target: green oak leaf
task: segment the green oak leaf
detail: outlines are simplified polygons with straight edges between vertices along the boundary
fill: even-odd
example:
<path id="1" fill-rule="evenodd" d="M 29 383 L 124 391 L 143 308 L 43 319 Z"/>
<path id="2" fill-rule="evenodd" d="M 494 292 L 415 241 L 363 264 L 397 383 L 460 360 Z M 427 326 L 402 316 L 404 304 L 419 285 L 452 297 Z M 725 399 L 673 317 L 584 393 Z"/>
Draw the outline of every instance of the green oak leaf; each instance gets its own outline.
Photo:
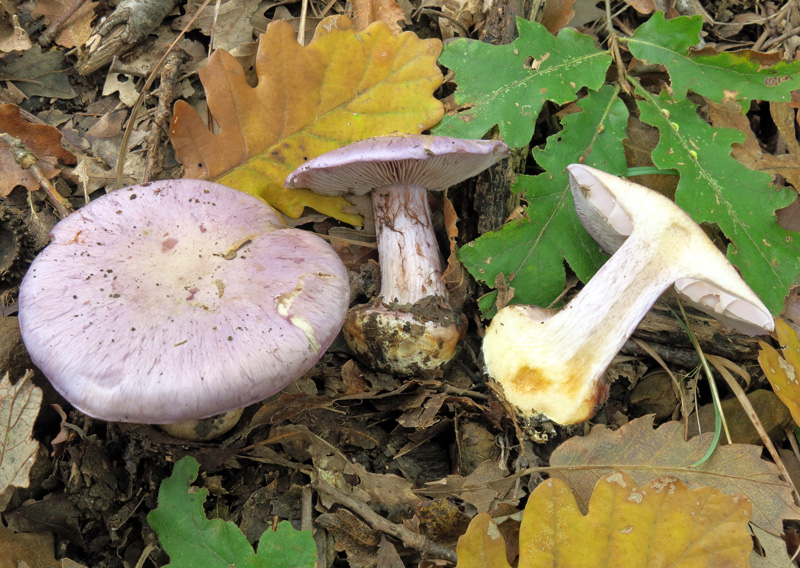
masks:
<path id="1" fill-rule="evenodd" d="M 789 101 L 793 90 L 800 88 L 800 61 L 787 62 L 768 55 L 748 50 L 721 53 L 710 47 L 695 51 L 688 49 L 698 43 L 702 24 L 701 16 L 682 17 L 665 20 L 662 12 L 656 12 L 648 21 L 641 25 L 627 42 L 628 49 L 637 58 L 649 64 L 662 64 L 670 74 L 672 98 L 679 101 L 685 99 L 688 89 L 718 102 L 725 100 L 738 100 L 745 111 L 750 107 L 746 103 L 751 100 Z"/>
<path id="2" fill-rule="evenodd" d="M 714 128 L 697 114 L 697 105 L 688 100 L 674 101 L 665 90 L 657 96 L 637 85 L 636 91 L 642 98 L 637 101 L 642 121 L 656 127 L 660 134 L 660 141 L 652 153 L 653 162 L 661 169 L 674 168 L 681 174 L 676 193 L 676 203 L 685 210 L 699 223 L 705 222 L 716 223 L 731 242 L 726 256 L 741 272 L 745 280 L 774 314 L 781 311 L 784 298 L 800 272 L 800 241 L 793 240 L 799 235 L 778 226 L 775 210 L 787 206 L 796 198 L 796 192 L 789 188 L 779 189 L 772 185 L 769 174 L 748 169 L 730 155 L 732 144 L 744 142 L 745 134 L 732 129 Z"/>
<path id="3" fill-rule="evenodd" d="M 157 534 L 165 552 L 170 556 L 170 563 L 166 568 L 232 568 L 315 568 L 317 559 L 316 548 L 310 532 L 295 531 L 287 520 L 279 523 L 276 531 L 267 530 L 260 538 L 257 555 L 244 535 L 234 523 L 216 519 L 208 520 L 203 508 L 208 490 L 190 486 L 197 477 L 199 466 L 197 461 L 187 455 L 176 463 L 171 476 L 163 481 L 159 489 L 158 508 L 150 512 L 147 517 L 148 522 Z"/>
<path id="4" fill-rule="evenodd" d="M 463 39 L 454 41 L 445 46 L 439 61 L 455 72 L 458 86 L 455 96 L 456 103 L 462 110 L 446 116 L 433 132 L 438 135 L 466 138 L 480 138 L 495 125 L 499 126 L 501 137 L 511 147 L 523 147 L 532 137 L 536 120 L 544 102 L 548 100 L 561 104 L 575 100 L 577 92 L 584 86 L 596 90 L 602 85 L 611 59 L 608 52 L 598 50 L 593 39 L 570 28 L 563 29 L 554 37 L 541 24 L 517 19 L 519 36 L 512 44 L 499 46 Z"/>
<path id="5" fill-rule="evenodd" d="M 626 133 L 628 112 L 615 87 L 605 86 L 597 92 L 589 91 L 589 95 L 578 103 L 583 112 L 569 114 L 562 120 L 564 130 L 548 138 L 545 149 L 533 151 L 535 159 L 547 172 L 536 176 L 520 176 L 513 190 L 524 193 L 527 217 L 509 222 L 499 230 L 484 235 L 459 250 L 459 258 L 474 277 L 493 286 L 497 276 L 502 274 L 509 286 L 514 288 L 513 302 L 547 306 L 561 294 L 565 285 L 564 258 L 582 281 L 587 281 L 605 260 L 598 244 L 585 232 L 576 214 L 565 168 L 570 164 L 580 162 L 617 174 L 625 173 L 627 169 L 622 143 Z M 479 303 L 486 317 L 493 315 L 495 294 L 491 293 Z"/>

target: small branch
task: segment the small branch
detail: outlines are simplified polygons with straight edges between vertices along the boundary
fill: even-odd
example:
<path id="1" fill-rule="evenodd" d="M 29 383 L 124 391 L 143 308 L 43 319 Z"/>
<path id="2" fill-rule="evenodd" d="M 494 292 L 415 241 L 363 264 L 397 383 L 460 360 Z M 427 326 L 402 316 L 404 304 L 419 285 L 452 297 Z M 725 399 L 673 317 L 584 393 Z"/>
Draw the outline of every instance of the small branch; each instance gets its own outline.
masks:
<path id="1" fill-rule="evenodd" d="M 169 130 L 169 125 L 171 117 L 171 107 L 174 96 L 173 91 L 181 66 L 181 54 L 177 51 L 173 51 L 168 56 L 161 71 L 158 107 L 153 123 L 147 146 L 148 150 L 143 178 L 145 182 L 152 180 L 155 174 L 162 170 L 164 155 L 164 147 L 163 143 Z"/>
<path id="2" fill-rule="evenodd" d="M 50 25 L 41 35 L 39 38 L 39 43 L 43 46 L 49 45 L 58 35 L 64 27 L 68 20 L 85 4 L 86 0 L 74 0 L 71 6 L 54 21 Z"/>
<path id="3" fill-rule="evenodd" d="M 65 217 L 74 211 L 72 206 L 67 199 L 60 195 L 50 181 L 44 174 L 38 163 L 38 158 L 26 148 L 23 142 L 19 139 L 7 133 L 0 133 L 0 139 L 7 144 L 15 160 L 22 168 L 27 170 L 35 177 L 46 194 L 50 202 L 56 209 L 60 217 Z"/>
<path id="4" fill-rule="evenodd" d="M 448 560 L 455 563 L 458 559 L 455 552 L 448 548 L 431 541 L 423 535 L 414 532 L 401 525 L 390 522 L 376 513 L 368 506 L 342 493 L 319 479 L 315 479 L 313 483 L 315 489 L 348 508 L 360 516 L 375 529 L 398 538 L 407 547 L 437 558 Z"/>

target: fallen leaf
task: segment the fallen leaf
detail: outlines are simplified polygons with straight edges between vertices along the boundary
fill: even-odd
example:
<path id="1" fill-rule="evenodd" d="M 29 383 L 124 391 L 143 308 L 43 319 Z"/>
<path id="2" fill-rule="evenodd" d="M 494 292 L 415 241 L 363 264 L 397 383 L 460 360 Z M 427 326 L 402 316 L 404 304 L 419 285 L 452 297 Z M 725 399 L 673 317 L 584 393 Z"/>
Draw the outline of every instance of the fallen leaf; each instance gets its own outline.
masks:
<path id="1" fill-rule="evenodd" d="M 703 457 L 709 447 L 713 433 L 709 432 L 684 441 L 682 423 L 675 421 L 668 422 L 653 430 L 653 415 L 635 419 L 615 431 L 600 425 L 594 426 L 588 435 L 567 440 L 553 452 L 550 463 L 552 475 L 569 483 L 582 510 L 586 510 L 594 486 L 600 477 L 612 471 L 621 471 L 631 475 L 637 484 L 645 484 L 657 477 L 668 475 L 675 476 L 691 486 L 712 486 L 726 493 L 744 495 L 754 503 L 752 523 L 765 531 L 778 535 L 783 533 L 783 519 L 800 519 L 800 509 L 794 503 L 790 484 L 782 480 L 777 466 L 760 458 L 762 447 L 753 445 L 733 444 L 718 447 L 707 461 L 697 467 L 693 465 Z"/>
<path id="2" fill-rule="evenodd" d="M 498 526 L 488 513 L 479 513 L 472 520 L 465 534 L 459 538 L 457 550 L 458 560 L 457 568 L 510 568 L 506 555 L 506 544 Z"/>
<path id="3" fill-rule="evenodd" d="M 25 565 L 31 568 L 55 568 L 60 566 L 54 555 L 53 537 L 49 534 L 39 533 L 16 533 L 0 525 L 0 568 L 20 568 Z"/>
<path id="4" fill-rule="evenodd" d="M 59 50 L 45 51 L 38 44 L 19 54 L 9 54 L 4 57 L 3 64 L 0 68 L 0 81 L 8 81 L 12 83 L 28 97 L 38 96 L 46 98 L 72 99 L 78 95 L 70 84 L 64 55 Z"/>
<path id="5" fill-rule="evenodd" d="M 576 0 L 551 0 L 545 3 L 540 22 L 545 26 L 550 33 L 555 34 L 569 23 L 575 15 L 573 8 Z"/>
<path id="6" fill-rule="evenodd" d="M 657 9 L 656 2 L 653 0 L 624 0 L 626 4 L 632 7 L 641 14 L 650 14 Z"/>
<path id="7" fill-rule="evenodd" d="M 253 41 L 253 31 L 254 27 L 251 21 L 259 6 L 261 0 L 225 0 L 219 4 L 219 11 L 215 14 L 214 4 L 208 6 L 195 20 L 190 30 L 198 29 L 205 35 L 211 37 L 213 29 L 213 49 L 223 49 L 227 51 L 231 51 L 246 43 Z M 201 1 L 189 1 L 184 9 L 184 15 L 177 18 L 170 24 L 173 30 L 182 30 L 199 8 L 202 3 Z"/>
<path id="8" fill-rule="evenodd" d="M 98 3 L 93 1 L 83 3 L 65 22 L 60 32 L 55 38 L 55 43 L 64 47 L 71 48 L 85 44 L 92 32 L 91 26 Z M 75 4 L 75 0 L 38 0 L 36 6 L 31 15 L 34 19 L 45 18 L 45 24 L 49 26 L 61 17 Z"/>
<path id="9" fill-rule="evenodd" d="M 28 371 L 15 385 L 11 384 L 8 373 L 0 381 L 0 422 L 3 426 L 0 437 L 0 494 L 10 486 L 25 488 L 29 486 L 28 476 L 40 444 L 32 438 L 32 430 L 34 422 L 38 415 L 42 400 L 42 391 L 31 383 L 32 371 Z"/>
<path id="10" fill-rule="evenodd" d="M 766 172 L 774 176 L 781 175 L 798 191 L 800 191 L 800 145 L 795 136 L 795 113 L 788 103 L 769 102 L 771 116 L 786 146 L 786 152 L 782 154 L 773 154 L 762 149 L 761 144 L 752 129 L 747 115 L 742 114 L 738 104 L 731 102 L 720 104 L 709 101 L 709 118 L 714 126 L 732 128 L 740 131 L 747 136 L 743 143 L 733 145 L 731 155 L 750 169 Z"/>
<path id="11" fill-rule="evenodd" d="M 32 47 L 32 43 L 26 31 L 20 24 L 18 17 L 15 13 L 7 11 L 5 4 L 0 6 L 0 52 L 7 53 L 13 51 L 24 51 Z"/>
<path id="12" fill-rule="evenodd" d="M 258 85 L 248 86 L 242 67 L 226 51 L 216 51 L 200 74 L 210 109 L 220 130 L 213 134 L 196 111 L 183 101 L 176 103 L 170 134 L 177 156 L 184 166 L 185 177 L 210 179 L 263 198 L 290 217 L 298 218 L 306 206 L 352 224 L 360 224 L 361 217 L 353 214 L 344 198 L 316 195 L 305 189 L 285 190 L 282 185 L 290 172 L 308 159 L 357 140 L 394 131 L 419 133 L 439 121 L 443 113 L 442 104 L 431 95 L 443 80 L 435 61 L 442 48 L 439 40 L 421 40 L 408 31 L 395 38 L 385 24 L 376 23 L 356 34 L 349 19 L 341 16 L 326 18 L 319 26 L 313 40 L 305 48 L 296 42 L 293 29 L 285 22 L 273 22 L 261 38 L 256 65 Z"/>
<path id="13" fill-rule="evenodd" d="M 494 460 L 488 460 L 481 463 L 469 476 L 449 475 L 444 479 L 428 483 L 416 492 L 433 498 L 440 497 L 456 497 L 470 503 L 480 512 L 488 512 L 497 500 L 503 499 L 516 482 L 518 476 L 507 476 Z"/>
<path id="14" fill-rule="evenodd" d="M 787 568 L 794 565 L 787 551 L 787 545 L 782 538 L 765 532 L 753 526 L 751 530 L 753 538 L 758 544 L 750 554 L 750 568 Z"/>
<path id="15" fill-rule="evenodd" d="M 753 505 L 745 497 L 725 495 L 711 486 L 691 490 L 675 477 L 659 477 L 644 487 L 637 487 L 632 478 L 617 471 L 600 479 L 594 488 L 587 514 L 582 514 L 568 486 L 559 479 L 548 479 L 535 489 L 527 503 L 520 530 L 520 551 L 519 568 L 541 568 L 616 567 L 637 568 L 669 566 L 675 568 L 722 566 L 729 568 L 747 567 L 752 543 L 747 527 Z M 492 520 L 485 514 L 476 517 L 467 533 L 458 541 L 458 568 L 508 568 L 503 538 Z"/>
<path id="16" fill-rule="evenodd" d="M 0 108 L 0 132 L 5 132 L 21 140 L 27 149 L 37 157 L 39 165 L 45 176 L 51 179 L 61 171 L 57 167 L 58 161 L 71 165 L 76 164 L 76 157 L 61 146 L 61 134 L 54 126 L 33 124 L 21 117 L 19 106 L 11 104 L 2 104 Z M 0 142 L 0 196 L 5 197 L 17 186 L 23 186 L 32 191 L 39 188 L 39 182 L 34 176 L 16 162 L 8 146 Z"/>
<path id="17" fill-rule="evenodd" d="M 781 348 L 781 355 L 772 347 L 764 342 L 760 341 L 761 350 L 758 357 L 758 361 L 774 391 L 781 400 L 789 409 L 796 424 L 800 425 L 800 341 L 796 332 L 783 319 L 775 318 L 775 329 Z"/>
<path id="18" fill-rule="evenodd" d="M 352 0 L 353 12 L 353 25 L 356 30 L 362 30 L 366 28 L 374 22 L 382 22 L 386 24 L 393 34 L 397 35 L 403 32 L 397 21 L 404 21 L 404 13 L 401 7 L 393 0 Z"/>
<path id="19" fill-rule="evenodd" d="M 491 8 L 492 2 L 485 0 L 440 0 L 442 13 L 450 18 L 439 18 L 438 23 L 442 34 L 442 38 L 446 40 L 458 36 L 464 36 L 465 32 L 476 31 L 482 29 L 485 23 L 487 12 Z M 461 25 L 461 28 L 454 23 L 456 22 Z"/>
<path id="20" fill-rule="evenodd" d="M 134 78 L 128 75 L 119 73 L 112 73 L 108 72 L 106 77 L 102 92 L 103 97 L 118 92 L 120 101 L 128 107 L 132 107 L 138 98 L 139 92 Z"/>

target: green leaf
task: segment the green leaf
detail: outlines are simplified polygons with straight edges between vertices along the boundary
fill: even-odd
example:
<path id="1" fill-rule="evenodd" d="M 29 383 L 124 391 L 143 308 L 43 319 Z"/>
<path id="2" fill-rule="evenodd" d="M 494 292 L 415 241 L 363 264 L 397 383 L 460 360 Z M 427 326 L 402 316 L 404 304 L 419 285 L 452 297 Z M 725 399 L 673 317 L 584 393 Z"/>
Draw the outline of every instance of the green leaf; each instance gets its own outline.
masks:
<path id="1" fill-rule="evenodd" d="M 171 560 L 167 568 L 194 568 L 200 566 L 204 568 L 313 568 L 316 563 L 316 549 L 310 532 L 296 532 L 287 520 L 279 524 L 276 532 L 268 531 L 261 537 L 257 555 L 243 534 L 235 524 L 218 519 L 208 520 L 202 507 L 209 491 L 190 486 L 197 477 L 199 463 L 191 457 L 185 457 L 175 464 L 172 475 L 163 481 L 159 489 L 158 508 L 148 514 L 147 519 Z"/>
<path id="2" fill-rule="evenodd" d="M 454 93 L 457 104 L 466 109 L 445 117 L 434 130 L 434 134 L 466 138 L 480 138 L 495 125 L 499 126 L 501 136 L 509 146 L 518 147 L 526 145 L 532 137 L 537 117 L 545 101 L 549 100 L 561 104 L 574 100 L 578 90 L 585 86 L 595 90 L 603 84 L 606 72 L 611 60 L 607 52 L 598 50 L 593 39 L 570 28 L 563 28 L 555 38 L 540 24 L 517 19 L 519 38 L 509 45 L 499 46 L 468 40 L 456 40 L 445 47 L 439 62 L 455 71 L 459 89 Z"/>
<path id="3" fill-rule="evenodd" d="M 675 101 L 664 91 L 657 97 L 637 85 L 636 93 L 643 98 L 637 102 L 643 121 L 659 129 L 660 142 L 651 154 L 654 162 L 659 168 L 675 168 L 681 173 L 676 193 L 676 203 L 685 210 L 699 223 L 705 222 L 716 223 L 730 241 L 727 257 L 741 272 L 745 280 L 774 314 L 781 311 L 784 297 L 800 272 L 800 248 L 794 240 L 798 235 L 779 226 L 774 211 L 793 202 L 797 193 L 790 188 L 776 189 L 767 173 L 750 170 L 730 156 L 731 144 L 744 142 L 745 134 L 731 129 L 713 127 L 697 115 L 697 105 L 687 100 Z"/>
<path id="4" fill-rule="evenodd" d="M 260 539 L 258 547 L 258 558 L 263 561 L 263 565 L 272 568 L 315 568 L 317 564 L 317 557 L 316 546 L 310 531 L 298 531 L 294 529 L 289 521 L 283 521 L 278 524 L 276 531 L 266 531 Z"/>
<path id="5" fill-rule="evenodd" d="M 577 104 L 584 112 L 569 114 L 563 120 L 563 131 L 550 137 L 544 150 L 534 150 L 534 157 L 547 172 L 536 176 L 520 176 L 513 190 L 524 193 L 524 198 L 529 204 L 526 210 L 529 220 L 522 219 L 509 222 L 502 229 L 487 234 L 459 250 L 459 258 L 474 277 L 493 285 L 497 276 L 502 273 L 515 293 L 513 302 L 546 306 L 559 296 L 564 289 L 565 271 L 562 258 L 566 260 L 582 281 L 587 281 L 604 261 L 598 244 L 586 233 L 576 215 L 565 169 L 571 163 L 582 162 L 616 174 L 625 174 L 627 167 L 622 147 L 628 115 L 625 105 L 617 96 L 618 90 L 610 86 L 604 86 L 597 92 L 590 91 L 588 96 Z M 485 314 L 491 315 L 490 304 L 494 297 L 489 297 L 480 304 Z"/>
<path id="6" fill-rule="evenodd" d="M 660 64 L 665 66 L 670 75 L 672 96 L 676 101 L 684 100 L 688 89 L 718 102 L 733 99 L 739 101 L 745 111 L 750 107 L 745 103 L 752 99 L 776 101 L 790 101 L 792 90 L 800 88 L 800 61 L 788 62 L 777 59 L 770 59 L 768 55 L 748 50 L 718 53 L 712 48 L 686 52 L 689 48 L 698 42 L 702 24 L 701 16 L 683 17 L 665 20 L 662 12 L 657 12 L 648 21 L 641 25 L 627 42 L 628 48 L 635 57 L 649 64 Z"/>

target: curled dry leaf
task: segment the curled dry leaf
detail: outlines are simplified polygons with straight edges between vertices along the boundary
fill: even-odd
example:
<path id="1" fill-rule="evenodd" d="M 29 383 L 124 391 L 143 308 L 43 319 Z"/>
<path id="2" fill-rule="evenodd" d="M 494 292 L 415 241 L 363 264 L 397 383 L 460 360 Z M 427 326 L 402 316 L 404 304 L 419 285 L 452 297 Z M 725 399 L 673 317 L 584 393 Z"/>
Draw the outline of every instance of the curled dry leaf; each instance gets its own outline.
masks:
<path id="1" fill-rule="evenodd" d="M 706 566 L 747 567 L 752 543 L 747 527 L 753 505 L 745 497 L 725 495 L 711 486 L 691 490 L 675 477 L 661 477 L 640 488 L 625 473 L 615 472 L 600 479 L 594 489 L 587 516 L 582 514 L 568 486 L 558 479 L 547 480 L 536 488 L 528 501 L 519 534 L 520 548 L 519 568 L 624 566 L 630 568 L 665 566 L 686 568 Z M 488 514 L 479 514 L 458 544 L 458 568 L 509 568 L 503 539 L 497 526 Z"/>
<path id="2" fill-rule="evenodd" d="M 32 385 L 30 378 L 33 372 L 29 371 L 15 385 L 11 384 L 8 373 L 0 381 L 0 422 L 3 426 L 0 437 L 0 494 L 10 486 L 28 487 L 29 482 L 28 476 L 40 444 L 31 437 L 33 425 L 38 415 L 42 400 L 42 390 Z"/>
<path id="3" fill-rule="evenodd" d="M 441 50 L 440 40 L 421 40 L 410 31 L 394 37 L 385 23 L 375 23 L 357 34 L 350 19 L 336 15 L 322 21 L 308 46 L 298 45 L 292 25 L 280 21 L 271 23 L 261 38 L 256 60 L 257 86 L 250 87 L 240 64 L 229 54 L 218 49 L 200 74 L 210 109 L 219 128 L 217 134 L 210 131 L 197 112 L 182 100 L 176 104 L 170 134 L 178 158 L 184 164 L 185 177 L 210 179 L 260 197 L 292 218 L 300 217 L 305 206 L 349 223 L 360 224 L 361 218 L 343 198 L 316 195 L 305 189 L 284 190 L 283 184 L 288 174 L 306 160 L 360 139 L 397 131 L 417 134 L 439 122 L 444 110 L 433 94 L 443 78 L 435 62 Z"/>

